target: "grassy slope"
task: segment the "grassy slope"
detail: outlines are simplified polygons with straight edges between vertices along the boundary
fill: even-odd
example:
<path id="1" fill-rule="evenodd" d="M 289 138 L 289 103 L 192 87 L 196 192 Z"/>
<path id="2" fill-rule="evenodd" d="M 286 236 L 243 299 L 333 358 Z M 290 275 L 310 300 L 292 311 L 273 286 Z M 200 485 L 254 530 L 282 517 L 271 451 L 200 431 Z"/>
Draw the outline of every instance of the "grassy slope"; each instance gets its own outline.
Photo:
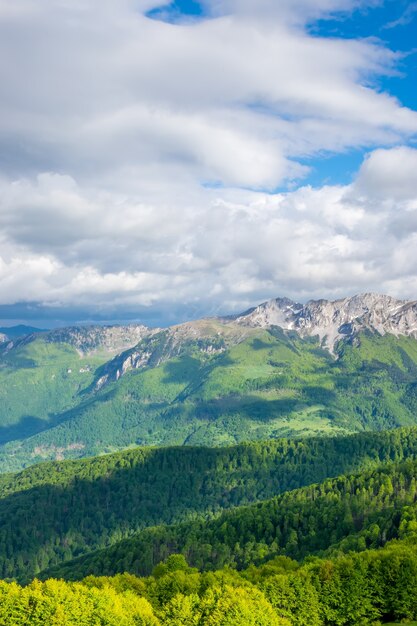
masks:
<path id="1" fill-rule="evenodd" d="M 17 438 L 22 439 L 55 424 L 59 420 L 62 413 L 79 402 L 83 391 L 93 382 L 95 369 L 105 361 L 103 357 L 91 357 L 82 358 L 74 348 L 66 344 L 47 343 L 42 337 L 28 343 L 23 343 L 14 350 L 2 355 L 0 366 L 0 444 Z"/>
<path id="2" fill-rule="evenodd" d="M 156 357 L 150 367 L 129 372 L 97 393 L 81 394 L 92 380 L 92 374 L 79 374 L 79 357 L 64 346 L 59 346 L 59 358 L 52 354 L 38 360 L 36 368 L 24 367 L 24 355 L 20 356 L 23 369 L 0 371 L 0 375 L 16 377 L 20 383 L 13 388 L 10 377 L 5 385 L 8 402 L 13 404 L 13 421 L 20 415 L 19 426 L 26 437 L 25 421 L 28 411 L 24 406 L 25 390 L 30 386 L 32 403 L 40 405 L 29 412 L 37 419 L 53 418 L 47 430 L 22 442 L 8 444 L 0 452 L 0 469 L 19 469 L 35 448 L 50 449 L 49 458 L 53 458 L 55 448 L 64 448 L 67 456 L 91 455 L 136 444 L 157 445 L 197 444 L 222 445 L 242 441 L 284 436 L 309 436 L 315 434 L 333 434 L 417 424 L 417 341 L 404 337 L 361 335 L 359 345 L 342 345 L 337 361 L 313 340 L 302 340 L 296 336 L 287 337 L 278 329 L 271 331 L 252 329 L 244 340 L 221 353 L 204 351 L 201 341 L 186 340 L 182 349 L 159 365 Z M 72 444 L 83 442 L 83 451 L 71 450 Z M 219 324 L 207 330 L 217 337 Z M 75 359 L 71 378 L 66 372 Z"/>

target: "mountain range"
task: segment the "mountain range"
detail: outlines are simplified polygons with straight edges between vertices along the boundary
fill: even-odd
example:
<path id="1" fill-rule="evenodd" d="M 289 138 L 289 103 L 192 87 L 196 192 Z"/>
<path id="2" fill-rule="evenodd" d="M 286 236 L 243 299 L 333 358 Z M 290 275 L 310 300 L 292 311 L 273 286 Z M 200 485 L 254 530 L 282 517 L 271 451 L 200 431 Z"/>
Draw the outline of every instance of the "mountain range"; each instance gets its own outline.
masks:
<path id="1" fill-rule="evenodd" d="M 151 329 L 141 325 L 74 327 L 32 332 L 9 332 L 0 345 L 0 622 L 11 626 L 25 624 L 75 625 L 91 623 L 152 626 L 199 624 L 206 626 L 368 626 L 416 619 L 417 547 L 417 345 L 416 304 L 370 293 L 332 302 L 321 300 L 302 305 L 285 298 L 274 299 L 239 315 L 198 320 L 166 328 Z"/>
<path id="2" fill-rule="evenodd" d="M 303 305 L 283 297 L 271 300 L 239 315 L 198 320 L 166 328 L 148 328 L 143 325 L 72 327 L 8 338 L 0 344 L 0 470 L 16 470 L 44 459 L 74 458 L 112 451 L 134 445 L 224 445 L 246 440 L 321 434 L 339 434 L 417 424 L 417 303 L 374 294 L 364 294 L 331 302 L 326 300 L 310 301 Z"/>

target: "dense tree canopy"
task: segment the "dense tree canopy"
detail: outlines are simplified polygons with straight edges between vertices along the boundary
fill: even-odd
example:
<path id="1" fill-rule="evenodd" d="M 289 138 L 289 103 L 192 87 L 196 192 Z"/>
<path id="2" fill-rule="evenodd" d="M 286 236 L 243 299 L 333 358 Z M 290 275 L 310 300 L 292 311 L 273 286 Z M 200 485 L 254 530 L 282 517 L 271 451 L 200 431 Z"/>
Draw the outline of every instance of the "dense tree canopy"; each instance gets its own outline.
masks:
<path id="1" fill-rule="evenodd" d="M 226 509 L 263 500 L 280 493 L 342 474 L 376 467 L 382 463 L 417 458 L 417 428 L 371 434 L 365 433 L 339 438 L 316 438 L 301 440 L 281 440 L 243 444 L 227 448 L 138 448 L 115 454 L 82 460 L 40 464 L 17 474 L 0 476 L 0 575 L 4 577 L 30 577 L 45 569 L 93 550 L 111 546 L 145 528 L 163 523 L 172 524 L 198 519 L 202 523 Z M 271 539 L 271 522 L 268 522 L 262 547 L 256 546 L 261 530 L 255 531 L 252 539 L 231 537 L 225 541 L 239 543 L 235 556 L 236 563 L 244 563 L 260 550 L 269 553 L 277 547 Z M 208 559 L 212 566 L 220 566 L 231 559 L 229 552 L 234 552 L 234 544 L 220 550 L 218 560 Z M 344 524 L 339 529 L 335 541 L 341 538 L 351 513 L 346 511 Z M 288 543 L 288 536 L 281 531 L 274 539 Z M 205 557 L 201 554 L 197 562 L 200 566 Z M 163 552 L 154 557 L 160 559 L 167 555 Z M 265 526 L 259 521 L 259 530 Z M 320 541 L 313 549 L 321 547 Z M 285 498 L 285 506 L 291 506 Z M 156 562 L 153 557 L 150 567 Z"/>
<path id="2" fill-rule="evenodd" d="M 416 590 L 417 586 L 417 543 L 414 535 L 405 540 L 389 542 L 384 548 L 325 559 L 313 558 L 301 564 L 284 557 L 278 557 L 259 567 L 251 566 L 240 573 L 226 568 L 212 572 L 200 573 L 189 566 L 181 555 L 173 555 L 157 566 L 151 576 L 142 579 L 130 574 L 119 574 L 114 577 L 90 576 L 77 584 L 51 579 L 42 583 L 36 580 L 24 588 L 12 583 L 0 582 L 0 626 L 90 626 L 96 623 L 105 626 L 369 626 L 382 622 L 417 620 Z"/>
<path id="3" fill-rule="evenodd" d="M 409 460 L 399 464 L 388 463 L 374 470 L 368 470 L 356 475 L 349 475 L 327 480 L 322 483 L 287 492 L 272 499 L 248 506 L 234 508 L 210 520 L 199 519 L 174 525 L 149 528 L 108 548 L 98 551 L 49 569 L 42 576 L 54 575 L 78 580 L 91 573 L 110 575 L 125 571 L 145 575 L 151 572 L 154 566 L 173 552 L 182 552 L 193 566 L 205 569 L 215 569 L 226 566 L 242 569 L 280 554 L 299 559 L 314 554 L 334 553 L 380 546 L 390 539 L 412 531 L 417 507 L 417 460 Z"/>

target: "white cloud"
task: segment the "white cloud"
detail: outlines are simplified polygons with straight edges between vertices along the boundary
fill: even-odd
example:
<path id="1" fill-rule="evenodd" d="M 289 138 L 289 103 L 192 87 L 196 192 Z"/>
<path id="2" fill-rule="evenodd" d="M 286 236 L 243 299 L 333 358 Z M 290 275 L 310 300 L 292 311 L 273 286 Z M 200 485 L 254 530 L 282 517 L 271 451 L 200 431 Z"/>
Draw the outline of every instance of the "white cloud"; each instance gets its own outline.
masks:
<path id="1" fill-rule="evenodd" d="M 0 304 L 34 300 L 52 304 L 120 307 L 182 305 L 216 309 L 240 308 L 268 295 L 283 293 L 295 296 L 334 295 L 369 287 L 399 293 L 415 284 L 413 269 L 417 213 L 415 185 L 416 150 L 394 145 L 405 142 L 417 132 L 417 113 L 402 106 L 395 98 L 373 87 L 379 76 L 394 71 L 397 55 L 375 41 L 325 39 L 309 34 L 303 23 L 332 11 L 349 10 L 361 3 L 348 0 L 223 1 L 209 6 L 220 16 L 194 23 L 168 24 L 146 18 L 144 12 L 156 4 L 150 0 L 20 1 L 13 11 L 9 2 L 0 2 Z M 265 193 L 306 174 L 301 158 L 354 147 L 377 148 L 366 159 L 353 185 L 315 189 L 305 186 L 286 194 Z"/>
<path id="2" fill-rule="evenodd" d="M 285 294 L 295 297 L 335 296 L 371 289 L 409 297 L 417 283 L 417 191 L 414 184 L 414 162 L 417 150 L 394 148 L 383 152 L 376 150 L 366 158 L 355 181 L 349 186 L 303 187 L 292 192 L 275 194 L 240 190 L 209 189 L 177 183 L 174 194 L 170 199 L 152 194 L 153 204 L 145 204 L 139 199 L 147 194 L 124 195 L 82 187 L 67 176 L 48 174 L 11 184 L 4 180 L 0 186 L 0 225 L 3 237 L 0 271 L 0 298 L 4 304 L 26 298 L 52 304 L 106 307 L 118 305 L 131 310 L 138 306 L 195 305 L 212 312 L 239 309 L 264 297 Z M 379 183 L 392 192 L 381 199 Z M 33 212 L 40 220 L 39 233 L 31 216 Z"/>
<path id="3" fill-rule="evenodd" d="M 314 18 L 321 17 L 336 12 L 345 11 L 349 12 L 353 9 L 363 6 L 376 6 L 381 3 L 381 0 L 281 0 L 277 3 L 276 0 L 259 0 L 255 3 L 251 0 L 206 0 L 205 5 L 215 14 L 221 14 L 230 12 L 248 16 L 252 19 L 271 19 L 271 16 L 277 16 L 282 19 L 297 23 L 304 23 Z"/>
<path id="4" fill-rule="evenodd" d="M 416 199 L 417 193 L 417 150 L 406 146 L 400 146 L 392 149 L 378 149 L 371 153 L 365 161 L 355 184 L 355 189 L 380 201 Z"/>
<path id="5" fill-rule="evenodd" d="M 395 142 L 417 131 L 417 114 L 401 106 L 394 98 L 369 87 L 369 78 L 391 70 L 397 55 L 375 42 L 328 39 L 310 36 L 304 29 L 287 24 L 285 11 L 272 15 L 267 24 L 245 18 L 245 3 L 236 3 L 233 15 L 192 24 L 167 24 L 146 18 L 140 11 L 151 3 L 90 1 L 82 3 L 42 1 L 35 8 L 26 0 L 27 20 L 23 8 L 15 18 L 0 16 L 0 57 L 10 61 L 0 66 L 0 148 L 3 155 L 3 169 L 12 173 L 58 171 L 77 177 L 98 177 L 134 165 L 139 172 L 151 163 L 185 169 L 198 180 L 217 180 L 229 185 L 275 188 L 286 178 L 303 173 L 289 159 L 326 150 L 342 150 L 352 146 Z M 313 7 L 315 12 L 353 5 L 347 1 L 325 0 L 321 3 L 304 0 L 302 5 Z"/>

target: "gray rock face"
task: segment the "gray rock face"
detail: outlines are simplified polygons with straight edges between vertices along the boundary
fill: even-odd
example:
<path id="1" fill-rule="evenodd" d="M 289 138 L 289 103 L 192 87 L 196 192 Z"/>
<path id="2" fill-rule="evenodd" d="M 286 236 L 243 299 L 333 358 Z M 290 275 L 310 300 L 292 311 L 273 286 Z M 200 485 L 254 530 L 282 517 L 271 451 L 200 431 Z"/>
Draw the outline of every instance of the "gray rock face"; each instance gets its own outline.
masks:
<path id="1" fill-rule="evenodd" d="M 80 353 L 84 354 L 98 352 L 104 352 L 110 354 L 117 354 L 135 345 L 152 331 L 145 326 L 132 324 L 125 326 L 103 326 L 69 327 L 60 329 L 56 329 L 47 333 L 44 338 L 49 342 L 54 343 L 68 343 L 77 349 Z"/>
<path id="2" fill-rule="evenodd" d="M 335 345 L 340 339 L 353 337 L 359 332 L 366 329 L 383 334 L 387 333 L 417 337 L 417 302 L 398 300 L 389 296 L 367 293 L 335 301 L 321 300 L 312 300 L 303 305 L 294 302 L 285 298 L 279 298 L 266 302 L 251 310 L 235 318 L 235 322 L 241 325 L 256 327 L 267 327 L 273 325 L 279 326 L 284 330 L 292 330 L 304 337 L 309 336 L 319 336 L 323 346 L 334 352 Z"/>

